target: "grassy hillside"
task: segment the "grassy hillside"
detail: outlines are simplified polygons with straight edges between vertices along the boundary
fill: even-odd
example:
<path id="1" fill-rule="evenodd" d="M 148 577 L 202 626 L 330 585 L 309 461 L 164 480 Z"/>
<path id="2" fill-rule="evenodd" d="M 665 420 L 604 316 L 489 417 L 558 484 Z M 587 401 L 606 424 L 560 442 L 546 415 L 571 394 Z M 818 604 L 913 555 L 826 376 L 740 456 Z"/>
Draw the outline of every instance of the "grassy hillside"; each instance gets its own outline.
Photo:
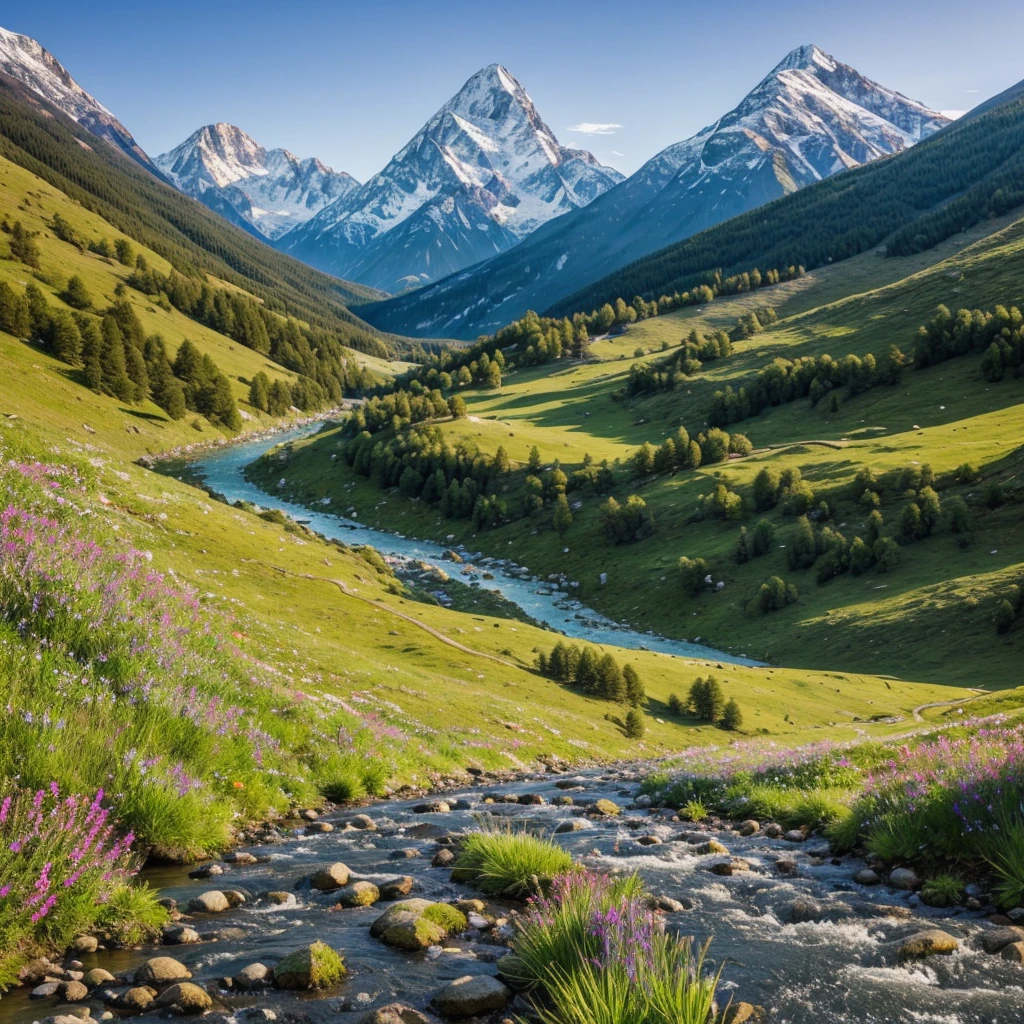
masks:
<path id="1" fill-rule="evenodd" d="M 845 388 L 813 406 L 808 399 L 782 404 L 727 428 L 747 434 L 755 446 L 752 455 L 671 475 L 636 477 L 626 461 L 643 441 L 659 444 L 683 425 L 694 435 L 704 428 L 713 393 L 730 384 L 737 389 L 777 357 L 885 353 L 890 343 L 912 353 L 917 329 L 940 303 L 984 307 L 1021 302 L 1024 291 L 1018 271 L 1024 239 L 1024 223 L 1008 218 L 919 255 L 894 259 L 872 252 L 788 283 L 644 321 L 620 336 L 594 342 L 589 362 L 564 362 L 507 373 L 500 390 L 461 390 L 469 416 L 439 423 L 446 438 L 474 443 L 487 454 L 502 446 L 517 468 L 499 485 L 514 519 L 531 447 L 536 446 L 546 467 L 558 459 L 569 474 L 589 456 L 619 464 L 614 495 L 620 502 L 637 493 L 653 514 L 656 532 L 642 541 L 614 546 L 601 533 L 601 496 L 583 490 L 568 497 L 583 502 L 564 537 L 552 530 L 551 510 L 478 532 L 464 519 L 442 517 L 438 506 L 387 493 L 345 466 L 340 431 L 297 446 L 284 474 L 296 496 L 329 496 L 359 510 L 361 521 L 440 539 L 452 533 L 472 547 L 514 559 L 540 572 L 559 571 L 578 581 L 581 599 L 618 619 L 783 664 L 889 674 L 992 689 L 1014 684 L 1021 639 L 1019 628 L 999 635 L 993 620 L 1000 600 L 1012 596 L 1023 571 L 1024 545 L 1017 528 L 1021 459 L 1017 446 L 1024 420 L 1017 376 L 991 383 L 982 375 L 980 353 L 904 373 L 901 383 L 850 396 Z M 819 585 L 816 568 L 790 568 L 787 549 L 797 522 L 779 506 L 759 514 L 753 510 L 753 482 L 760 470 L 799 470 L 818 496 L 831 502 L 831 528 L 849 538 L 867 533 L 867 511 L 854 484 L 859 471 L 876 473 L 884 535 L 894 536 L 908 496 L 899 475 L 926 465 L 934 472 L 942 510 L 932 536 L 901 545 L 901 563 L 889 572 L 844 573 Z M 674 350 L 693 327 L 703 332 L 734 325 L 745 312 L 772 304 L 781 316 L 775 327 L 737 343 L 732 357 L 708 363 L 673 390 L 623 398 L 632 363 L 655 364 Z M 680 557 L 705 558 L 722 591 L 694 596 L 682 587 L 677 564 Z M 734 558 L 741 525 L 751 534 L 762 517 L 776 528 L 771 552 L 738 565 Z M 700 513 L 700 499 L 720 483 L 743 497 L 743 517 L 724 521 Z M 779 612 L 759 612 L 759 587 L 775 575 L 796 586 L 800 600 Z M 967 535 L 950 532 L 955 498 L 964 501 L 971 522 Z M 959 483 L 954 472 L 965 462 L 977 466 L 978 476 Z M 992 508 L 985 496 L 996 486 L 1000 493 Z"/>
<path id="2" fill-rule="evenodd" d="M 0 74 L 0 156 L 23 167 L 144 246 L 155 251 L 184 275 L 200 270 L 254 293 L 274 308 L 334 334 L 346 345 L 385 355 L 389 342 L 348 310 L 349 302 L 375 297 L 371 291 L 314 270 L 283 255 L 162 182 L 106 146 L 96 145 L 96 139 L 14 80 Z"/>

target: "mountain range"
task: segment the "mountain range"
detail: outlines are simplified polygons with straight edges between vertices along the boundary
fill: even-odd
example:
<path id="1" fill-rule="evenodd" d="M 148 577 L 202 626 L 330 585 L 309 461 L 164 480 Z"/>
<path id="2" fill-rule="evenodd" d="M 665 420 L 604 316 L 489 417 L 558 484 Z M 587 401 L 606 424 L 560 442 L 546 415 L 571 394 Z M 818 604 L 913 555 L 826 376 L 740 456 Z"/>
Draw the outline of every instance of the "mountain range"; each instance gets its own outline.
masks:
<path id="1" fill-rule="evenodd" d="M 866 78 L 813 45 L 794 49 L 730 112 L 692 137 L 664 149 L 627 179 L 585 151 L 561 145 L 520 83 L 502 65 L 492 64 L 474 75 L 377 174 L 364 183 L 313 158 L 300 160 L 285 149 L 266 149 L 238 127 L 224 123 L 204 126 L 171 151 L 151 160 L 116 116 L 83 89 L 50 53 L 31 38 L 0 29 L 0 70 L 158 177 L 274 247 L 316 268 L 394 296 L 361 306 L 359 313 L 381 329 L 414 337 L 474 338 L 532 309 L 542 310 L 643 257 L 817 181 L 907 149 L 949 124 L 946 116 Z"/>
<path id="2" fill-rule="evenodd" d="M 351 194 L 359 184 L 350 174 L 333 170 L 314 158 L 301 160 L 285 149 L 266 150 L 242 130 L 230 124 L 220 123 L 201 128 L 176 148 L 156 158 L 155 164 L 177 188 L 242 226 L 269 240 L 275 240 L 309 219 L 331 204 Z"/>
<path id="3" fill-rule="evenodd" d="M 544 310 L 564 296 L 656 250 L 834 174 L 907 149 L 950 123 L 947 117 L 878 84 L 810 45 L 793 50 L 729 113 L 693 137 L 663 150 L 627 179 L 585 208 L 544 226 L 511 251 L 442 282 L 361 310 L 376 325 L 416 336 L 470 338 L 492 330 L 531 309 Z"/>

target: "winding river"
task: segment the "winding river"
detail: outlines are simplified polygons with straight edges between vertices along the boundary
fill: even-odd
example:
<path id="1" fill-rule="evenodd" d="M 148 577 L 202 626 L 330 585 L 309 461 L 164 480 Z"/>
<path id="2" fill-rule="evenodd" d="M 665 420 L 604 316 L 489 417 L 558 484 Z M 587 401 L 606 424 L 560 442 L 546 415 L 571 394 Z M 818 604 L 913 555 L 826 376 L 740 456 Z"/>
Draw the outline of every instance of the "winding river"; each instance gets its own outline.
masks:
<path id="1" fill-rule="evenodd" d="M 203 454 L 191 462 L 194 469 L 203 477 L 207 485 L 230 502 L 241 500 L 260 506 L 278 508 L 323 535 L 353 546 L 370 545 L 383 555 L 412 559 L 453 572 L 452 562 L 442 559 L 446 549 L 435 543 L 369 528 L 356 520 L 291 503 L 269 494 L 243 476 L 244 467 L 274 446 L 307 437 L 319 430 L 319 426 L 300 428 L 256 441 L 235 443 Z M 494 576 L 485 583 L 534 619 L 574 639 L 685 657 L 752 665 L 758 662 L 698 644 L 640 632 L 619 624 L 573 600 L 571 589 L 560 589 L 553 583 L 527 578 L 508 562 L 481 558 L 458 550 L 467 561 L 474 562 Z"/>

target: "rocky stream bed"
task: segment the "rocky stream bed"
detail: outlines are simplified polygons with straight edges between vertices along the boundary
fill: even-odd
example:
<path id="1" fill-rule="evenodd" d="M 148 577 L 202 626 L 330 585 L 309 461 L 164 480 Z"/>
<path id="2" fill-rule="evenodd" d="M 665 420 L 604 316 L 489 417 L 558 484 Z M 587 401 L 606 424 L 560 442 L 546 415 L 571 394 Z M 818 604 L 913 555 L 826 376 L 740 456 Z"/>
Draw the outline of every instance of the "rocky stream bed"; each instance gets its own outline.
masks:
<path id="1" fill-rule="evenodd" d="M 924 907 L 908 872 L 881 877 L 859 858 L 833 859 L 824 840 L 764 823 L 688 822 L 636 795 L 644 765 L 571 773 L 554 770 L 501 785 L 467 787 L 441 797 L 385 800 L 361 809 L 268 824 L 249 833 L 250 842 L 214 864 L 147 870 L 146 877 L 177 910 L 160 947 L 108 951 L 88 937 L 60 963 L 35 963 L 25 985 L 0 1001 L 2 1024 L 114 1015 L 144 1021 L 180 1014 L 206 1013 L 208 1021 L 281 1021 L 285 1024 L 420 1024 L 440 1020 L 512 1021 L 528 1010 L 527 997 L 501 979 L 519 903 L 480 898 L 450 867 L 461 832 L 505 821 L 552 836 L 594 872 L 639 872 L 654 895 L 665 927 L 711 942 L 711 958 L 724 965 L 720 998 L 762 1007 L 764 1020 L 797 1024 L 840 1022 L 899 1022 L 907 1024 L 1009 1024 L 1024 1018 L 1024 930 L 997 916 L 978 891 L 969 910 Z M 348 973 L 342 982 L 306 991 L 306 982 L 331 981 L 334 950 L 341 954 Z"/>

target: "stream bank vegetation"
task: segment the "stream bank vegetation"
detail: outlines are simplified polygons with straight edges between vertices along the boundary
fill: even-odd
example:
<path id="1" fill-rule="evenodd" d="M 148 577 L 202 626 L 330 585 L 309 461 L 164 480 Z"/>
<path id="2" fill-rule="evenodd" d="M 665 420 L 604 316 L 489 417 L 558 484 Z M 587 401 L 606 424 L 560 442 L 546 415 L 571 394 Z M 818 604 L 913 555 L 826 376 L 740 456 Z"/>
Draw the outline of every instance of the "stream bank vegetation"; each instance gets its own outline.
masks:
<path id="1" fill-rule="evenodd" d="M 654 798 L 679 809 L 694 801 L 733 817 L 775 821 L 787 828 L 823 829 L 838 854 L 860 849 L 888 866 L 913 865 L 928 877 L 926 885 L 936 899 L 960 900 L 965 876 L 989 879 L 993 901 L 1006 910 L 1024 905 L 1024 720 L 999 714 L 971 720 L 956 720 L 959 709 L 949 713 L 952 723 L 899 741 L 840 744 L 829 741 L 789 749 L 766 741 L 739 741 L 726 748 L 695 748 L 678 755 L 682 767 L 651 775 L 642 788 Z"/>

